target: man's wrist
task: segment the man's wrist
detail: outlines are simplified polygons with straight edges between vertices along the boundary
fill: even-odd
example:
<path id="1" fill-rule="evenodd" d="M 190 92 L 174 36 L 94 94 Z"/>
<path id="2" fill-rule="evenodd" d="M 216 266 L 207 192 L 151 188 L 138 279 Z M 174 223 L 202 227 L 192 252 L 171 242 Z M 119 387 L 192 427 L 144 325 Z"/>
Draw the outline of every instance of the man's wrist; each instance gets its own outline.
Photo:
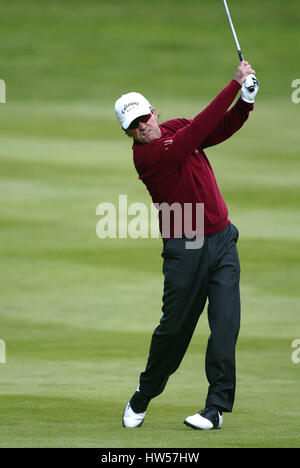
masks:
<path id="1" fill-rule="evenodd" d="M 233 78 L 231 82 L 232 83 L 236 86 L 238 87 L 236 88 L 240 89 L 242 86 L 236 78 Z"/>
<path id="2" fill-rule="evenodd" d="M 249 100 L 243 97 L 240 98 L 246 103 L 249 104 L 254 104 L 255 101 L 253 100 L 255 99 L 251 100 L 249 98 Z"/>
<path id="3" fill-rule="evenodd" d="M 253 110 L 254 106 L 254 102 L 252 103 L 246 102 L 248 101 L 243 100 L 242 96 L 240 96 L 239 100 L 237 102 L 240 107 L 243 108 L 248 111 L 251 110 Z"/>
<path id="4" fill-rule="evenodd" d="M 240 82 L 237 78 L 233 78 L 232 82 L 233 81 L 234 81 L 238 84 L 240 88 L 242 87 L 242 83 L 240 83 Z"/>

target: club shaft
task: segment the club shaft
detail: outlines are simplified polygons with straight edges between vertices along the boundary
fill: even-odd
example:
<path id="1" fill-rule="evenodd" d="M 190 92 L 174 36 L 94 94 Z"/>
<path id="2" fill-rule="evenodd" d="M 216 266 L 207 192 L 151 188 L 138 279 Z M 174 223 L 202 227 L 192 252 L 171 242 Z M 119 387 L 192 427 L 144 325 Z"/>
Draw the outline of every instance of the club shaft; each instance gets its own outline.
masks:
<path id="1" fill-rule="evenodd" d="M 227 15 L 232 32 L 237 49 L 240 60 L 243 61 L 244 59 L 244 57 L 238 40 L 233 23 L 231 17 L 229 9 L 226 0 L 223 0 L 224 5 Z"/>

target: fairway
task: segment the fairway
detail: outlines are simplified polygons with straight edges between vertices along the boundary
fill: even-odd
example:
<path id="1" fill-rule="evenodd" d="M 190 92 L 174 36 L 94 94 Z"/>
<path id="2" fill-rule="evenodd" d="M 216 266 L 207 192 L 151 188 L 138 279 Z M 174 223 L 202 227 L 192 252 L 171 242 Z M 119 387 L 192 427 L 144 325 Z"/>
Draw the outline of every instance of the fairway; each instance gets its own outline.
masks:
<path id="1" fill-rule="evenodd" d="M 291 82 L 297 78 L 296 43 L 300 13 L 298 1 L 274 2 L 271 13 L 268 0 L 254 1 L 250 12 L 245 4 L 232 0 L 230 4 L 244 52 L 256 69 L 261 85 L 254 111 L 241 131 L 221 145 L 206 150 L 229 210 L 229 218 L 240 230 L 239 249 L 241 268 L 242 323 L 237 350 L 237 394 L 233 414 L 225 414 L 221 431 L 194 431 L 183 424 L 183 419 L 204 407 L 207 385 L 204 369 L 205 350 L 209 333 L 206 310 L 202 314 L 188 351 L 179 369 L 170 379 L 165 391 L 151 402 L 143 426 L 133 430 L 122 428 L 122 414 L 145 366 L 152 332 L 160 320 L 163 282 L 161 250 L 162 239 L 99 239 L 96 234 L 96 206 L 103 202 L 118 203 L 119 194 L 128 194 L 128 203 L 143 202 L 149 206 L 149 195 L 138 178 L 132 162 L 131 141 L 121 133 L 113 112 L 114 101 L 122 93 L 135 89 L 146 94 L 161 114 L 160 122 L 175 117 L 192 118 L 209 103 L 231 78 L 237 64 L 237 56 L 221 2 L 188 0 L 184 9 L 178 1 L 153 1 L 140 12 L 136 1 L 80 1 L 47 2 L 44 11 L 37 0 L 30 0 L 24 5 L 20 0 L 4 6 L 2 36 L 5 40 L 0 62 L 7 89 L 7 104 L 0 104 L 1 133 L 0 160 L 0 253 L 1 264 L 0 337 L 6 344 L 6 364 L 0 364 L 0 447 L 98 447 L 106 448 L 299 447 L 299 399 L 300 365 L 292 361 L 292 341 L 300 338 L 300 283 L 300 191 L 299 126 L 300 106 L 291 102 Z M 124 24 L 128 29 L 128 44 L 122 43 Z"/>

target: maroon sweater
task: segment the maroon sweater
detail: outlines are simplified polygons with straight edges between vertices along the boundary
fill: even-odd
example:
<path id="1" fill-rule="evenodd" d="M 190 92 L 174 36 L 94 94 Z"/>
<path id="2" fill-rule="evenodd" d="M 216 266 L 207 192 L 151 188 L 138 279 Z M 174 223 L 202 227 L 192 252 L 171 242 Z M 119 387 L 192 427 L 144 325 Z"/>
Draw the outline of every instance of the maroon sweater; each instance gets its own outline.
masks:
<path id="1" fill-rule="evenodd" d="M 153 203 L 161 203 L 165 202 L 170 205 L 175 202 L 179 202 L 183 207 L 183 203 L 204 203 L 204 228 L 205 234 L 212 234 L 220 231 L 226 227 L 230 222 L 228 218 L 228 209 L 219 190 L 212 168 L 203 150 L 204 148 L 221 143 L 240 129 L 249 116 L 249 112 L 253 109 L 253 104 L 248 104 L 240 98 L 232 108 L 228 110 L 241 87 L 237 80 L 232 80 L 205 109 L 192 120 L 184 119 L 176 119 L 167 121 L 160 125 L 162 134 L 160 138 L 154 140 L 147 144 L 133 143 L 133 156 L 135 166 L 140 178 L 146 186 L 152 198 Z M 172 227 L 170 237 L 174 237 Z"/>

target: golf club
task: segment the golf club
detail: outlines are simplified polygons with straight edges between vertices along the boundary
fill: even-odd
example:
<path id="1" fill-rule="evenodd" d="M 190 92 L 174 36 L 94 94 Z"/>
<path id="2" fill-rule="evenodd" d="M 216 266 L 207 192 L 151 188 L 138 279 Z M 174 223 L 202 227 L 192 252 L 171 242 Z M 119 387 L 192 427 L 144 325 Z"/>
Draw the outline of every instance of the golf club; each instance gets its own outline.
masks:
<path id="1" fill-rule="evenodd" d="M 240 60 L 241 61 L 245 60 L 238 40 L 233 23 L 231 17 L 229 9 L 226 0 L 223 0 L 224 5 L 227 15 L 232 32 L 237 49 Z M 255 87 L 253 86 L 251 86 L 248 88 L 250 92 L 254 92 Z"/>

